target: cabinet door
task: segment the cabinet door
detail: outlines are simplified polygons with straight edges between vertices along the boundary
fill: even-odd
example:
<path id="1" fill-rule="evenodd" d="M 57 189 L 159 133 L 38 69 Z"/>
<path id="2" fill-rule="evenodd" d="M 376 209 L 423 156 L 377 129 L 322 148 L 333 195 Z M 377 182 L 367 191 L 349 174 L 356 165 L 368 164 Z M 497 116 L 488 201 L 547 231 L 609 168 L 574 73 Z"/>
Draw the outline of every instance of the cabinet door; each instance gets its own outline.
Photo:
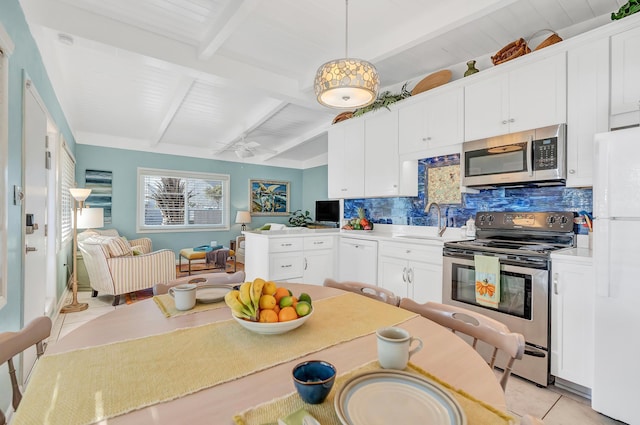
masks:
<path id="1" fill-rule="evenodd" d="M 304 252 L 304 262 L 303 266 L 304 270 L 303 275 L 303 283 L 318 285 L 323 285 L 325 278 L 334 278 L 333 268 L 334 270 L 333 251 L 331 250 L 313 250 Z"/>
<path id="2" fill-rule="evenodd" d="M 578 187 L 593 186 L 593 138 L 596 133 L 608 131 L 609 118 L 609 68 L 608 64 L 609 50 L 609 41 L 605 38 L 568 51 L 568 76 L 567 125 L 569 129 L 567 136 L 567 177 L 566 186 L 571 187 Z"/>
<path id="3" fill-rule="evenodd" d="M 409 290 L 409 295 L 415 302 L 424 303 L 430 301 L 442 303 L 442 288 L 443 284 L 442 269 L 442 265 L 423 262 L 410 262 L 408 274 Z"/>
<path id="4" fill-rule="evenodd" d="M 509 132 L 517 132 L 566 122 L 566 100 L 567 96 L 566 85 L 566 57 L 564 52 L 549 58 L 529 63 L 509 73 Z"/>
<path id="5" fill-rule="evenodd" d="M 414 153 L 423 152 L 428 149 L 428 142 L 425 129 L 426 121 L 426 106 L 427 100 L 403 107 L 398 110 L 399 133 L 399 152 L 400 156 L 406 155 Z"/>
<path id="6" fill-rule="evenodd" d="M 635 112 L 635 123 L 638 123 L 638 111 L 640 108 L 640 78 L 638 78 L 640 71 L 640 28 L 634 28 L 611 37 L 611 114 L 614 115 L 632 112 Z"/>
<path id="7" fill-rule="evenodd" d="M 584 265 L 558 261 L 553 259 L 553 284 L 551 330 L 551 373 L 558 377 L 586 387 L 591 388 L 592 384 L 594 341 L 594 292 L 593 267 Z"/>
<path id="8" fill-rule="evenodd" d="M 365 125 L 365 196 L 369 197 L 378 196 L 398 196 L 400 188 L 400 164 L 398 152 L 398 112 L 395 110 L 390 112 L 386 111 L 379 111 L 366 120 Z"/>
<path id="9" fill-rule="evenodd" d="M 377 241 L 342 238 L 340 243 L 339 258 L 339 268 L 338 279 L 342 281 L 354 281 L 377 285 Z"/>
<path id="10" fill-rule="evenodd" d="M 408 286 L 408 264 L 406 260 L 384 256 L 380 256 L 378 268 L 379 282 L 379 286 L 383 288 L 391 291 L 396 295 L 400 297 L 409 297 Z"/>
<path id="11" fill-rule="evenodd" d="M 465 87 L 464 91 L 465 101 L 464 114 L 465 126 L 465 140 L 469 141 L 491 136 L 508 133 L 508 78 L 506 74 L 499 74 L 499 75 L 471 84 Z"/>
<path id="12" fill-rule="evenodd" d="M 463 142 L 463 115 L 464 105 L 462 88 L 448 91 L 431 97 L 425 103 L 426 137 L 428 148 L 433 149 L 458 144 Z"/>
<path id="13" fill-rule="evenodd" d="M 328 197 L 333 198 L 364 197 L 364 120 L 355 118 L 352 122 L 342 123 L 328 131 Z"/>

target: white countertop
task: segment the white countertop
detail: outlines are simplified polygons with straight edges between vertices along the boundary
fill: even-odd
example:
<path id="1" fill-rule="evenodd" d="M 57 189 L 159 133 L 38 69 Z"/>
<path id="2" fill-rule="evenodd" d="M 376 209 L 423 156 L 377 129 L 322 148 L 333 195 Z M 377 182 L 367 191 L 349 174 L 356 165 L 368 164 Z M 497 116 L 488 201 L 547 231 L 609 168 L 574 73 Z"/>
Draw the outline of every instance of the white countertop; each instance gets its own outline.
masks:
<path id="1" fill-rule="evenodd" d="M 556 251 L 551 253 L 551 259 L 563 260 L 586 264 L 592 264 L 592 250 L 588 248 L 579 247 L 575 248 L 569 248 Z"/>

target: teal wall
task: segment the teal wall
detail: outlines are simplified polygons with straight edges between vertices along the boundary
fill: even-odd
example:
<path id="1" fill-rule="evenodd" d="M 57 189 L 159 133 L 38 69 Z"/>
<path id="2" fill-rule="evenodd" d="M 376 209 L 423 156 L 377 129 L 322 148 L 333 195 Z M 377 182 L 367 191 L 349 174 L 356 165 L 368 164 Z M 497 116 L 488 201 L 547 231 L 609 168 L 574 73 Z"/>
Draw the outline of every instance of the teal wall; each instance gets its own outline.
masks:
<path id="1" fill-rule="evenodd" d="M 89 169 L 109 171 L 113 172 L 112 193 L 112 223 L 104 228 L 114 228 L 127 238 L 148 237 L 152 239 L 154 249 L 171 249 L 177 254 L 181 248 L 200 246 L 214 240 L 225 245 L 240 234 L 240 225 L 234 223 L 236 211 L 248 209 L 249 196 L 248 191 L 250 179 L 272 179 L 290 182 L 290 209 L 293 211 L 315 205 L 315 199 L 325 199 L 327 194 L 327 183 L 326 166 L 305 170 L 247 164 L 136 151 L 131 151 L 78 144 L 76 148 L 76 179 L 79 186 L 84 186 L 85 171 Z M 136 180 L 138 167 L 185 171 L 218 173 L 230 175 L 231 209 L 231 231 L 219 231 L 152 233 L 136 234 L 136 205 L 137 189 Z M 288 216 L 268 216 L 266 217 L 253 217 L 249 228 L 258 228 L 267 222 L 288 223 Z"/>
<path id="2" fill-rule="evenodd" d="M 0 182 L 9 189 L 8 193 L 12 193 L 14 185 L 23 186 L 22 130 L 23 90 L 23 74 L 26 73 L 33 83 L 53 119 L 72 149 L 75 145 L 75 141 L 53 90 L 34 40 L 30 32 L 18 0 L 1 0 L 0 5 L 0 21 L 16 47 L 9 58 L 8 79 L 9 110 L 8 115 L 8 166 L 7 181 Z M 8 303 L 0 311 L 0 332 L 22 328 L 23 270 L 23 261 L 22 208 L 5 199 L 1 201 L 7 203 L 8 227 L 7 241 L 8 261 Z M 0 408 L 6 409 L 10 402 L 11 392 L 6 365 L 1 365 L 0 370 Z M 65 284 L 64 273 L 57 285 L 59 294 L 61 294 Z M 60 265 L 66 261 L 67 253 L 60 253 Z"/>

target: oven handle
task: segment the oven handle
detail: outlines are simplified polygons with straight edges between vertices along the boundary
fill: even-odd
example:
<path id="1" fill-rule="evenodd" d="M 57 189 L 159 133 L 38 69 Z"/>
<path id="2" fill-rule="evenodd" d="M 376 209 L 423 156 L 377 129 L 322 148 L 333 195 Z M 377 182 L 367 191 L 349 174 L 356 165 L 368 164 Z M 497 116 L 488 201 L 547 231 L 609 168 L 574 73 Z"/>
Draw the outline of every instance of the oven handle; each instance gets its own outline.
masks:
<path id="1" fill-rule="evenodd" d="M 527 344 L 524 351 L 524 355 L 528 355 L 529 356 L 543 358 L 547 355 L 546 351 L 538 349 Z"/>
<path id="2" fill-rule="evenodd" d="M 544 259 L 538 261 L 514 260 L 498 255 L 495 256 L 498 257 L 500 265 L 509 265 L 519 267 L 525 267 L 537 269 L 544 270 L 548 269 L 548 260 Z M 446 249 L 443 253 L 443 257 L 447 258 L 467 260 L 473 262 L 474 260 L 474 255 L 465 253 L 457 252 L 447 252 Z M 491 255 L 491 253 L 486 253 L 478 252 L 477 255 Z"/>

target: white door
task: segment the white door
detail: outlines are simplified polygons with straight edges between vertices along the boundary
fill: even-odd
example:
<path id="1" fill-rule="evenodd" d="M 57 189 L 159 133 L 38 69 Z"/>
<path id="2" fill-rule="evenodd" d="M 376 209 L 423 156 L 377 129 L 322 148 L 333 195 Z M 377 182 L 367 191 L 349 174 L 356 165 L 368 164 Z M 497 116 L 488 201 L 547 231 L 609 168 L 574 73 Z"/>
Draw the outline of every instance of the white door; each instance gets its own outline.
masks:
<path id="1" fill-rule="evenodd" d="M 25 325 L 35 318 L 45 314 L 46 306 L 47 281 L 46 240 L 45 234 L 47 210 L 47 177 L 45 163 L 47 127 L 47 117 L 46 112 L 31 82 L 27 81 L 25 85 L 24 98 L 24 114 L 23 118 L 24 132 L 23 148 L 24 174 L 24 204 L 23 208 L 25 228 L 24 279 L 23 318 Z M 24 381 L 36 360 L 35 349 L 31 348 L 25 352 L 22 364 L 22 375 Z M 32 231 L 27 228 L 27 220 L 33 224 Z"/>

